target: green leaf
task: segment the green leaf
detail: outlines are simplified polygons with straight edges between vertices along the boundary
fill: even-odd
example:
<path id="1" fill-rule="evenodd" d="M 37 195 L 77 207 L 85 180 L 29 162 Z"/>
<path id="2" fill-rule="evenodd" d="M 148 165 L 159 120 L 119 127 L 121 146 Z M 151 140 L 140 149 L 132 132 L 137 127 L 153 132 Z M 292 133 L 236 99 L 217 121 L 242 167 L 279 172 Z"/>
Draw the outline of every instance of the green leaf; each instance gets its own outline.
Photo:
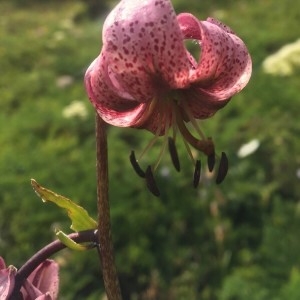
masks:
<path id="1" fill-rule="evenodd" d="M 31 179 L 31 184 L 33 188 L 39 197 L 45 202 L 49 201 L 54 203 L 60 207 L 66 209 L 69 217 L 72 222 L 70 228 L 75 231 L 79 231 L 91 229 L 97 229 L 97 222 L 93 219 L 92 219 L 84 208 L 76 204 L 69 199 L 63 196 L 57 194 L 41 186 L 33 179 Z"/>
<path id="2" fill-rule="evenodd" d="M 74 241 L 70 238 L 63 232 L 59 230 L 59 231 L 56 232 L 56 235 L 57 237 L 64 245 L 73 250 L 82 251 L 87 250 L 95 246 L 93 245 L 95 244 L 88 243 L 90 244 L 79 244 Z"/>

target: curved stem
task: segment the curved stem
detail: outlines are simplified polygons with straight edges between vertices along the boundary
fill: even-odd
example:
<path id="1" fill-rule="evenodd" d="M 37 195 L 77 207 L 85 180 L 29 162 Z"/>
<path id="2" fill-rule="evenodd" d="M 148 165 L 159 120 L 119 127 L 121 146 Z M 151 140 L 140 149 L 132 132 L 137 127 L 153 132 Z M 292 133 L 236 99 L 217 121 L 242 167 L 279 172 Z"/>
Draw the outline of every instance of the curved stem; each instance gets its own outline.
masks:
<path id="1" fill-rule="evenodd" d="M 47 245 L 36 253 L 20 268 L 16 274 L 15 279 L 15 283 L 14 290 L 10 298 L 11 299 L 16 299 L 23 284 L 26 279 L 41 263 L 54 254 L 67 247 L 60 241 L 55 239 L 55 241 Z M 78 243 L 91 242 L 95 244 L 95 246 L 98 245 L 98 235 L 97 230 L 86 230 L 88 231 L 76 232 L 67 236 Z"/>
<path id="2" fill-rule="evenodd" d="M 96 112 L 96 144 L 97 166 L 97 196 L 98 218 L 98 232 L 100 245 L 99 249 L 102 266 L 102 269 L 104 284 L 108 300 L 122 300 L 121 292 L 114 259 L 114 253 L 111 229 L 109 200 L 108 193 L 108 158 L 107 143 L 106 124 Z"/>

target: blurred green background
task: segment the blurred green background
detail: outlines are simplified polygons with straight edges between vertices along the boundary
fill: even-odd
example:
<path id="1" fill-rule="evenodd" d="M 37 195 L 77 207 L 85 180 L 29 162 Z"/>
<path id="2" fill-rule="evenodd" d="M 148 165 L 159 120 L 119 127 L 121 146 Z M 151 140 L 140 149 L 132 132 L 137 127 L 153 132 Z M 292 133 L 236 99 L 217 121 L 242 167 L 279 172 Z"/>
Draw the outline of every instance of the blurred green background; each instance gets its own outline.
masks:
<path id="1" fill-rule="evenodd" d="M 204 132 L 214 139 L 218 152 L 225 151 L 231 163 L 228 176 L 222 185 L 216 186 L 213 179 L 206 177 L 197 190 L 192 188 L 193 167 L 183 147 L 179 147 L 183 171 L 177 174 L 166 154 L 155 176 L 162 191 L 161 199 L 154 198 L 133 171 L 128 159 L 131 149 L 140 153 L 152 136 L 147 132 L 130 129 L 109 128 L 110 192 L 113 231 L 118 269 L 125 300 L 183 299 L 224 300 L 293 300 L 300 299 L 300 143 L 299 139 L 300 87 L 300 51 L 278 57 L 276 63 L 289 64 L 291 71 L 287 74 L 270 73 L 262 67 L 264 60 L 282 47 L 299 39 L 300 2 L 271 0 L 225 0 L 195 1 L 173 0 L 177 12 L 190 11 L 202 20 L 212 15 L 228 25 L 246 42 L 253 59 L 253 76 L 247 88 L 211 119 L 203 122 Z M 84 206 L 96 218 L 96 201 L 94 111 L 87 98 L 83 85 L 84 71 L 101 49 L 101 25 L 114 2 L 101 0 L 79 1 L 5 1 L 0 2 L 0 108 L 0 254 L 8 263 L 19 267 L 35 252 L 54 238 L 54 228 L 60 228 L 69 231 L 69 222 L 65 214 L 51 204 L 43 204 L 30 187 L 30 178 Z M 55 257 L 61 266 L 61 299 L 101 299 L 103 292 L 96 252 L 76 253 L 65 249 Z M 151 161 L 155 160 L 159 144 L 146 157 Z"/>

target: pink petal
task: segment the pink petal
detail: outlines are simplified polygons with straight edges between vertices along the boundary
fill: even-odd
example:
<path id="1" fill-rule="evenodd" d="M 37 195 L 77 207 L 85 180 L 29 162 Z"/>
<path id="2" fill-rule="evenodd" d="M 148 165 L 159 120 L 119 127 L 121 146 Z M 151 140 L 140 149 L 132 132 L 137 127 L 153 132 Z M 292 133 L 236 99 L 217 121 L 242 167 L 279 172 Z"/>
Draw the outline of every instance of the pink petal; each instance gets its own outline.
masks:
<path id="1" fill-rule="evenodd" d="M 208 96 L 208 100 L 215 101 L 226 101 L 232 96 L 241 90 L 249 81 L 251 74 L 251 59 L 246 47 L 242 40 L 233 33 L 230 28 L 218 21 L 211 19 L 202 22 L 197 20 L 192 14 L 179 14 L 178 21 L 185 38 L 192 38 L 198 40 L 201 47 L 201 56 L 198 65 L 195 69 L 190 71 L 190 79 L 194 87 L 203 90 L 203 93 Z"/>
<path id="2" fill-rule="evenodd" d="M 6 269 L 6 265 L 4 260 L 0 255 L 0 270 L 5 269 Z"/>
<path id="3" fill-rule="evenodd" d="M 228 33 L 236 35 L 234 31 L 228 26 L 224 24 L 218 20 L 210 17 L 208 17 L 206 21 L 207 21 L 214 24 L 218 26 Z"/>
<path id="4" fill-rule="evenodd" d="M 51 260 L 46 260 L 41 264 L 32 272 L 28 278 L 29 283 L 30 282 L 41 292 L 39 296 L 48 293 L 50 294 L 52 299 L 57 299 L 58 292 L 59 286 L 59 278 L 58 274 L 59 268 L 58 264 L 55 261 Z"/>
<path id="5" fill-rule="evenodd" d="M 135 100 L 139 102 L 145 102 L 151 100 L 157 89 L 165 83 L 167 87 L 179 88 L 186 86 L 189 65 L 182 39 L 182 35 L 177 22 L 176 15 L 169 0 L 122 0 L 115 8 L 106 19 L 103 28 L 103 47 L 102 52 L 111 68 L 124 90 L 129 91 Z"/>
<path id="6" fill-rule="evenodd" d="M 12 292 L 14 287 L 15 281 L 15 276 L 17 272 L 16 268 L 12 266 L 10 266 L 7 268 L 5 268 L 5 266 L 4 260 L 1 258 L 0 263 L 1 263 L 1 267 L 4 267 L 4 268 L 0 269 L 0 299 L 7 299 L 8 297 Z"/>
<path id="7" fill-rule="evenodd" d="M 21 291 L 23 295 L 24 300 L 54 300 L 57 298 L 52 298 L 51 294 L 48 292 L 44 294 L 37 288 L 27 279 L 24 283 L 22 288 Z"/>
<path id="8" fill-rule="evenodd" d="M 120 88 L 119 82 L 117 80 L 108 70 L 109 66 L 105 60 L 103 55 L 101 54 L 91 65 L 88 69 L 85 76 L 85 85 L 90 99 L 97 111 L 104 121 L 112 125 L 120 127 L 127 127 L 137 123 L 143 115 L 147 105 L 143 103 L 140 103 L 133 99 L 131 95 Z"/>
<path id="9" fill-rule="evenodd" d="M 37 282 L 36 286 L 44 293 L 50 292 L 52 298 L 55 299 L 57 298 L 59 287 L 59 267 L 57 263 L 55 261 L 51 260 L 46 260 L 35 270 L 36 274 L 31 274 L 34 279 L 33 281 Z"/>
<path id="10" fill-rule="evenodd" d="M 49 293 L 46 293 L 46 294 L 39 296 L 34 300 L 54 300 Z"/>
<path id="11" fill-rule="evenodd" d="M 27 279 L 26 279 L 21 289 L 21 292 L 23 295 L 24 300 L 34 300 L 38 298 L 40 296 L 42 296 L 42 292 L 36 287 Z"/>
<path id="12" fill-rule="evenodd" d="M 220 101 L 220 99 L 214 95 L 209 93 L 204 89 L 194 87 L 194 88 L 189 91 L 188 92 L 186 98 L 186 103 L 190 110 L 190 111 L 194 118 L 199 119 L 205 119 L 213 116 L 217 111 L 223 107 L 229 102 L 230 98 Z"/>

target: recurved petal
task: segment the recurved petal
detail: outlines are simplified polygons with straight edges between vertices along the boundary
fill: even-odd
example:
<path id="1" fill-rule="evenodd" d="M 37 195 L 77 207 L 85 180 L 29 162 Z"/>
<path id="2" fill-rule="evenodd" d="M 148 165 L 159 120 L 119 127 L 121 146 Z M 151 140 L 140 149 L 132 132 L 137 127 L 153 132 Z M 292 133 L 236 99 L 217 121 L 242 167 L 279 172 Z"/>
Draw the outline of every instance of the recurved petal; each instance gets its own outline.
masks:
<path id="1" fill-rule="evenodd" d="M 147 108 L 147 104 L 138 102 L 128 93 L 121 87 L 119 82 L 112 71 L 109 70 L 109 65 L 102 54 L 92 63 L 86 72 L 85 77 L 85 85 L 90 100 L 103 120 L 112 125 L 120 127 L 129 127 L 137 123 Z"/>
<path id="2" fill-rule="evenodd" d="M 52 299 L 57 299 L 59 286 L 59 274 L 58 276 L 59 269 L 58 265 L 55 261 L 51 260 L 46 260 L 36 268 L 31 274 L 28 278 L 28 281 L 32 283 L 32 285 L 38 289 L 43 295 L 50 294 Z M 39 296 L 41 295 L 36 295 Z"/>
<path id="3" fill-rule="evenodd" d="M 252 71 L 252 63 L 250 55 L 244 42 L 236 35 L 230 32 L 228 27 L 219 22 L 212 19 L 208 19 L 209 21 L 202 22 L 209 28 L 213 26 L 218 26 L 219 30 L 215 30 L 218 34 L 219 40 L 216 35 L 214 44 L 219 43 L 221 46 L 221 54 L 218 58 L 218 64 L 214 79 L 211 85 L 206 88 L 206 91 L 212 94 L 222 100 L 227 99 L 239 92 L 244 88 L 250 79 Z M 203 61 L 205 58 L 203 55 Z"/>
<path id="4" fill-rule="evenodd" d="M 190 111 L 194 118 L 199 119 L 205 119 L 213 116 L 217 111 L 223 107 L 229 102 L 230 98 L 223 100 L 221 100 L 212 93 L 207 92 L 204 88 L 193 87 L 187 91 L 185 99 L 185 105 L 187 105 Z"/>
<path id="5" fill-rule="evenodd" d="M 226 100 L 241 90 L 248 82 L 251 76 L 252 64 L 250 56 L 246 47 L 242 40 L 234 34 L 230 28 L 218 21 L 210 18 L 206 21 L 200 21 L 190 14 L 182 14 L 178 16 L 178 21 L 185 38 L 190 38 L 198 40 L 201 50 L 201 54 L 198 66 L 190 71 L 190 81 L 194 87 L 201 88 L 217 101 L 221 101 Z"/>
<path id="6" fill-rule="evenodd" d="M 150 95 L 164 84 L 171 88 L 181 88 L 186 86 L 189 67 L 189 62 L 186 53 L 181 32 L 177 22 L 176 15 L 169 0 L 122 0 L 115 8 L 106 19 L 103 28 L 103 52 L 110 65 L 113 72 L 118 76 L 120 83 L 124 90 L 129 91 L 133 98 L 140 102 L 144 102 L 152 98 Z"/>
<path id="7" fill-rule="evenodd" d="M 0 269 L 0 299 L 8 299 L 8 298 L 12 292 L 15 284 L 15 276 L 17 272 L 16 268 L 12 266 L 10 266 L 7 268 L 5 268 L 5 264 L 3 259 L 0 256 L 0 261 L 2 269 Z"/>
<path id="8" fill-rule="evenodd" d="M 204 26 L 202 26 L 202 22 L 197 19 L 196 17 L 191 14 L 187 13 L 182 13 L 177 16 L 177 18 L 180 28 L 185 39 L 192 39 L 198 42 L 199 46 L 201 49 L 201 55 L 199 59 L 200 60 L 196 66 L 194 65 L 190 70 L 189 79 L 192 83 L 196 82 L 200 82 L 203 84 L 213 79 L 218 65 L 218 59 L 221 54 L 221 44 L 217 44 L 213 41 L 214 37 L 219 35 L 215 31 L 215 29 L 219 31 L 219 27 L 217 26 L 208 29 Z"/>

